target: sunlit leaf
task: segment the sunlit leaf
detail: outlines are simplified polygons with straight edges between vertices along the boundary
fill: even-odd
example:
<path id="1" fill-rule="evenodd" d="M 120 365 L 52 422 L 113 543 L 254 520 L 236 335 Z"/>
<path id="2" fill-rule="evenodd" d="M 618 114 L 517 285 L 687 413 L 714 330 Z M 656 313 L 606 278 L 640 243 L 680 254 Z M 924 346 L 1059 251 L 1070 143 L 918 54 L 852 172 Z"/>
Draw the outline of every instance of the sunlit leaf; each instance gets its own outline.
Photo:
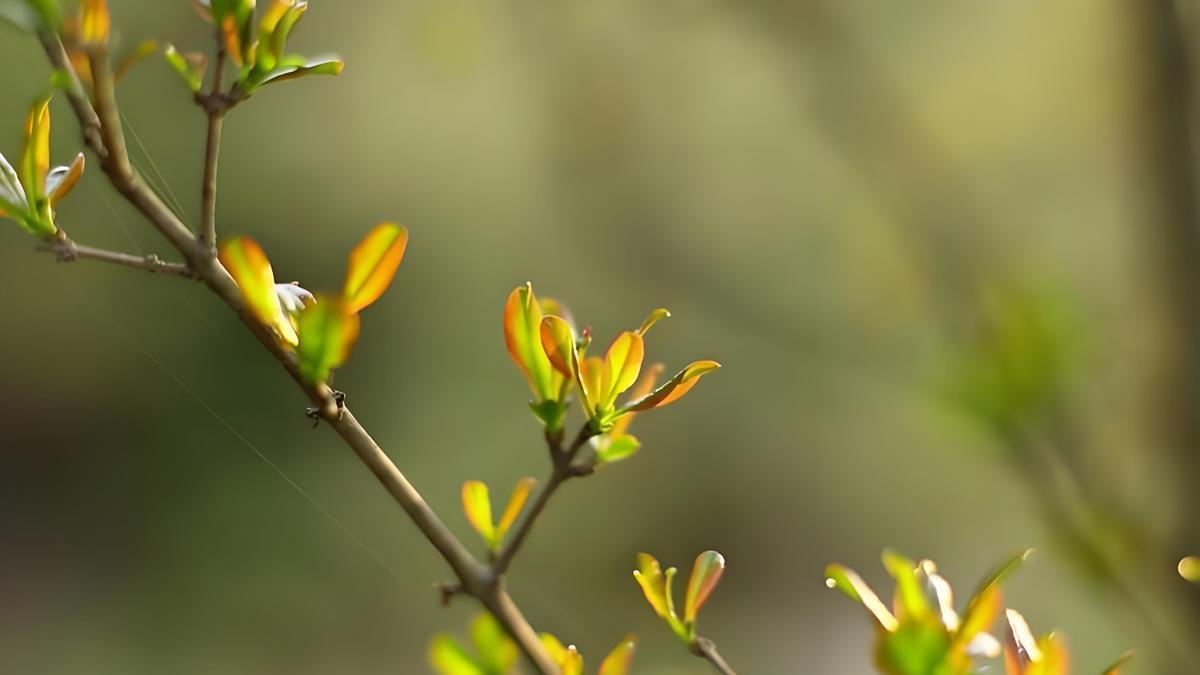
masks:
<path id="1" fill-rule="evenodd" d="M 573 358 L 575 347 L 574 331 L 569 323 L 561 317 L 549 314 L 541 319 L 539 333 L 540 343 L 544 352 L 553 368 L 568 378 L 574 376 Z"/>
<path id="2" fill-rule="evenodd" d="M 639 375 L 644 355 L 644 343 L 641 335 L 635 332 L 626 331 L 620 334 L 609 347 L 604 358 L 604 367 L 601 372 L 600 394 L 598 403 L 606 409 L 610 408 L 620 394 L 633 385 Z"/>
<path id="3" fill-rule="evenodd" d="M 510 356 L 525 376 L 537 400 L 541 401 L 557 399 L 557 394 L 552 385 L 551 364 L 542 346 L 541 331 L 542 311 L 530 283 L 511 291 L 505 304 L 503 316 L 503 327 L 506 347 Z"/>
<path id="4" fill-rule="evenodd" d="M 403 259 L 408 240 L 408 229 L 391 223 L 382 223 L 374 228 L 351 252 L 343 292 L 348 311 L 358 313 L 377 300 L 390 285 Z"/>
<path id="5" fill-rule="evenodd" d="M 1032 549 L 1027 549 L 1012 556 L 1002 564 L 981 583 L 969 601 L 962 618 L 961 626 L 956 636 L 958 642 L 967 643 L 977 635 L 987 630 L 994 622 L 1000 611 L 1001 599 L 999 584 L 1032 555 Z"/>
<path id="6" fill-rule="evenodd" d="M 891 675 L 930 675 L 943 673 L 950 647 L 948 634 L 935 622 L 910 622 L 901 624 L 895 631 L 883 633 L 877 647 L 876 663 L 881 672 Z"/>
<path id="7" fill-rule="evenodd" d="M 49 141 L 50 125 L 49 96 L 42 96 L 32 105 L 26 119 L 24 146 L 18 171 L 29 201 L 36 209 L 36 205 L 45 195 L 45 179 L 49 169 Z"/>
<path id="8" fill-rule="evenodd" d="M 81 0 L 80 9 L 79 38 L 82 43 L 95 45 L 107 43 L 110 33 L 111 21 L 106 0 Z"/>
<path id="9" fill-rule="evenodd" d="M 238 285 L 242 298 L 248 309 L 259 321 L 275 330 L 286 343 L 296 345 L 299 339 L 290 321 L 285 317 L 276 295 L 274 275 L 269 260 L 257 242 L 245 237 L 235 237 L 224 242 L 220 248 L 219 259 Z"/>
<path id="10" fill-rule="evenodd" d="M 678 373 L 656 390 L 647 396 L 626 406 L 622 411 L 643 411 L 658 407 L 663 407 L 677 400 L 687 393 L 698 381 L 700 377 L 721 367 L 718 362 L 707 360 L 694 362 Z"/>
<path id="11" fill-rule="evenodd" d="M 916 566 L 914 562 L 891 551 L 885 551 L 882 557 L 884 566 L 896 581 L 896 594 L 893 611 L 897 619 L 903 624 L 908 620 L 921 621 L 928 617 L 930 612 L 928 601 L 918 581 L 916 573 Z"/>
<path id="12" fill-rule="evenodd" d="M 560 665 L 564 661 L 566 654 L 566 648 L 556 636 L 548 633 L 541 633 L 539 636 L 543 646 L 551 660 Z"/>
<path id="13" fill-rule="evenodd" d="M 473 528 L 481 535 L 490 548 L 494 548 L 497 539 L 492 514 L 489 492 L 487 485 L 481 481 L 473 480 L 464 482 L 461 494 L 464 512 Z"/>
<path id="14" fill-rule="evenodd" d="M 490 613 L 482 612 L 471 622 L 470 635 L 480 662 L 486 672 L 492 675 L 508 674 L 512 672 L 519 657 L 519 648 L 503 629 L 495 618 Z"/>
<path id="15" fill-rule="evenodd" d="M 637 553 L 638 569 L 632 574 L 642 589 L 647 601 L 658 616 L 665 618 L 670 615 L 666 594 L 665 577 L 657 560 L 649 554 L 643 553 Z"/>
<path id="16" fill-rule="evenodd" d="M 257 86 L 286 81 L 312 75 L 339 75 L 344 69 L 344 63 L 340 58 L 332 57 L 315 59 L 299 64 L 289 65 L 273 69 L 255 83 L 253 83 Z"/>
<path id="17" fill-rule="evenodd" d="M 645 368 L 629 394 L 629 401 L 639 401 L 649 395 L 653 390 L 664 369 L 662 363 L 654 363 L 649 368 Z M 636 414 L 632 411 L 628 411 L 618 417 L 608 435 L 615 440 L 624 435 Z"/>
<path id="18" fill-rule="evenodd" d="M 566 648 L 563 660 L 560 665 L 561 668 L 560 675 L 583 675 L 584 663 L 583 658 L 574 645 L 570 645 Z"/>
<path id="19" fill-rule="evenodd" d="M 495 535 L 497 540 L 501 540 L 515 522 L 525 505 L 537 481 L 529 476 L 518 481 L 512 493 L 505 509 L 496 527 Z"/>
<path id="20" fill-rule="evenodd" d="M 601 407 L 602 375 L 604 368 L 603 360 L 599 357 L 591 356 L 580 360 L 577 351 L 573 356 L 573 363 L 576 373 L 576 382 L 579 389 L 583 405 L 590 418 L 597 414 L 597 409 Z"/>
<path id="21" fill-rule="evenodd" d="M 491 675 L 474 661 L 472 657 L 460 646 L 454 638 L 448 635 L 441 634 L 434 637 L 430 644 L 428 657 L 431 667 L 440 675 Z"/>
<path id="22" fill-rule="evenodd" d="M 869 586 L 852 570 L 840 564 L 831 564 L 826 567 L 825 573 L 827 586 L 832 589 L 838 589 L 855 601 L 860 602 L 874 618 L 882 629 L 889 632 L 894 631 L 898 628 L 898 622 L 891 612 Z"/>
<path id="23" fill-rule="evenodd" d="M 630 670 L 636 647 L 636 641 L 633 635 L 628 635 L 605 657 L 598 670 L 598 675 L 628 675 Z"/>
<path id="24" fill-rule="evenodd" d="M 664 308 L 658 308 L 651 312 L 636 332 L 639 335 L 644 336 L 647 331 L 655 324 L 663 318 L 669 318 L 671 315 L 670 311 Z"/>
<path id="25" fill-rule="evenodd" d="M 725 561 L 722 555 L 715 551 L 710 550 L 702 553 L 695 560 L 688 583 L 685 599 L 684 621 L 694 622 L 698 612 L 705 603 L 720 580 L 725 570 Z"/>
<path id="26" fill-rule="evenodd" d="M 310 382 L 326 382 L 331 371 L 346 362 L 359 335 L 360 321 L 358 315 L 348 311 L 339 297 L 318 296 L 317 301 L 304 308 L 297 317 L 299 341 L 296 351 L 302 376 Z"/>

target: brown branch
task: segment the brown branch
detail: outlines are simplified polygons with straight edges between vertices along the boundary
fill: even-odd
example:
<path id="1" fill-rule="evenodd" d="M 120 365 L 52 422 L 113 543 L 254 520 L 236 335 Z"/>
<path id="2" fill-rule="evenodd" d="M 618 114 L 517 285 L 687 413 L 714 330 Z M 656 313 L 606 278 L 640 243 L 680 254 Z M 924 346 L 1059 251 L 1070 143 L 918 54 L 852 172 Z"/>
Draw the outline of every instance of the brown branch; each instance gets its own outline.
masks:
<path id="1" fill-rule="evenodd" d="M 503 580 L 469 553 L 401 472 L 326 385 L 308 383 L 301 374 L 294 354 L 245 307 L 236 283 L 217 259 L 208 254 L 209 246 L 198 243 L 190 231 L 133 170 L 126 151 L 107 53 L 102 47 L 89 52 L 95 90 L 95 112 L 78 86 L 68 93 L 87 144 L 101 159 L 102 166 L 111 184 L 185 257 L 188 269 L 229 306 L 314 404 L 317 414 L 327 422 L 375 476 L 452 569 L 465 590 L 493 614 L 541 674 L 556 675 L 560 671 L 542 645 L 540 639 L 506 591 Z M 51 62 L 78 85 L 57 35 L 42 39 Z M 231 105 L 241 98 L 235 93 L 227 97 L 214 96 Z"/>
<path id="2" fill-rule="evenodd" d="M 737 675 L 733 669 L 721 656 L 718 652 L 715 643 L 710 639 L 702 637 L 696 637 L 692 645 L 692 651 L 697 655 L 707 660 L 716 670 L 724 675 Z"/>
<path id="3" fill-rule="evenodd" d="M 210 257 L 216 256 L 216 215 L 217 173 L 223 121 L 226 107 L 222 105 L 213 105 L 209 102 L 220 100 L 226 52 L 218 35 L 218 46 L 215 59 L 212 89 L 207 99 L 196 99 L 205 109 L 208 121 L 206 139 L 202 189 L 202 224 L 198 239 Z"/>
<path id="4" fill-rule="evenodd" d="M 513 559 L 552 497 L 566 480 L 585 474 L 587 470 L 576 467 L 573 463 L 580 450 L 594 434 L 586 422 L 570 447 L 564 451 L 560 446 L 561 438 L 557 439 L 548 434 L 547 439 L 553 464 L 553 469 L 551 475 L 542 488 L 534 502 L 528 510 L 508 543 L 497 555 L 491 566 L 492 573 L 497 577 L 504 575 L 510 567 Z"/>
<path id="5" fill-rule="evenodd" d="M 194 272 L 185 264 L 162 261 L 156 254 L 135 255 L 78 244 L 64 235 L 62 237 L 38 246 L 37 250 L 55 253 L 57 262 L 68 263 L 78 260 L 90 260 L 143 270 L 154 273 L 178 276 L 191 279 L 197 278 Z"/>

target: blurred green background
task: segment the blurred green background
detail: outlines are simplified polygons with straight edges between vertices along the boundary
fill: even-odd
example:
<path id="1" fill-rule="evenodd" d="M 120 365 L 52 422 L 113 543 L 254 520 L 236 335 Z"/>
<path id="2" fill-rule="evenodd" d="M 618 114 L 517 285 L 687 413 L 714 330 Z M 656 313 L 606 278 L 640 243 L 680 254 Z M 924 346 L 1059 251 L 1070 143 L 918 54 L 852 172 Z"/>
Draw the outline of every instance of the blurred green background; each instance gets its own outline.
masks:
<path id="1" fill-rule="evenodd" d="M 860 674 L 870 669 L 871 627 L 858 607 L 823 586 L 823 565 L 836 560 L 857 568 L 881 591 L 891 587 L 877 560 L 884 546 L 936 560 L 962 596 L 1001 557 L 1028 545 L 1040 552 L 1008 585 L 1007 599 L 1041 631 L 1063 630 L 1079 673 L 1094 672 L 1126 648 L 1140 649 L 1131 673 L 1185 672 L 1200 600 L 1174 573 L 1174 561 L 1199 550 L 1196 195 L 1190 150 L 1193 4 L 1155 1 L 610 0 L 316 2 L 294 38 L 300 53 L 339 52 L 346 73 L 269 87 L 230 115 L 222 157 L 219 231 L 255 236 L 270 254 L 278 277 L 318 289 L 338 285 L 349 248 L 376 222 L 390 218 L 411 228 L 411 245 L 394 287 L 367 315 L 355 358 L 336 377 L 356 413 L 447 522 L 474 545 L 457 496 L 463 479 L 484 479 L 502 494 L 522 475 L 545 477 L 547 462 L 524 382 L 505 352 L 499 322 L 506 294 L 521 282 L 566 302 L 602 343 L 662 305 L 676 314 L 649 336 L 649 356 L 672 370 L 700 357 L 725 364 L 680 404 L 637 418 L 642 453 L 560 493 L 514 567 L 511 591 L 536 625 L 578 645 L 593 666 L 626 631 L 640 636 L 636 673 L 707 673 L 651 614 L 629 574 L 638 550 L 685 568 L 703 548 L 722 550 L 730 566 L 699 627 L 743 673 Z M 432 585 L 449 571 L 349 451 L 303 418 L 304 399 L 247 333 L 198 285 L 85 262 L 59 267 L 9 222 L 0 239 L 0 672 L 42 675 L 420 673 L 434 632 L 463 631 L 475 609 L 464 601 L 442 610 Z M 140 65 L 119 87 L 138 167 L 160 173 L 197 224 L 204 117 L 162 61 Z M 162 254 L 168 247 L 107 188 L 94 162 L 57 220 L 79 243 Z M 0 151 L 15 156 L 25 109 L 49 78 L 36 42 L 5 25 L 0 28 Z M 112 0 L 123 46 L 154 36 L 187 49 L 207 49 L 207 29 L 183 1 Z M 376 551 L 396 577 L 253 454 L 242 435 Z M 54 161 L 65 162 L 80 146 L 68 106 L 55 100 Z"/>

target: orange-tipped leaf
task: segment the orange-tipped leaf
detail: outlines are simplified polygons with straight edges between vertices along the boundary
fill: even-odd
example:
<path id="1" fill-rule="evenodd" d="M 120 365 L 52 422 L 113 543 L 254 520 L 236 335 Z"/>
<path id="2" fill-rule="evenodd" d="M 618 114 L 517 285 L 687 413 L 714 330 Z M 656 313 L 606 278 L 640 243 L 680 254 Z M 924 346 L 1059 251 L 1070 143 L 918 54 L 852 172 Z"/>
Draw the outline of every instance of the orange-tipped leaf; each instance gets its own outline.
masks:
<path id="1" fill-rule="evenodd" d="M 699 611 L 706 602 L 719 582 L 725 570 L 725 561 L 722 555 L 715 551 L 710 550 L 702 553 L 696 558 L 691 573 L 686 591 L 684 613 L 684 620 L 688 622 L 694 622 Z"/>
<path id="2" fill-rule="evenodd" d="M 408 240 L 408 230 L 391 223 L 384 223 L 375 227 L 351 252 L 343 292 L 348 311 L 358 313 L 376 301 L 386 290 L 392 281 L 404 256 Z"/>

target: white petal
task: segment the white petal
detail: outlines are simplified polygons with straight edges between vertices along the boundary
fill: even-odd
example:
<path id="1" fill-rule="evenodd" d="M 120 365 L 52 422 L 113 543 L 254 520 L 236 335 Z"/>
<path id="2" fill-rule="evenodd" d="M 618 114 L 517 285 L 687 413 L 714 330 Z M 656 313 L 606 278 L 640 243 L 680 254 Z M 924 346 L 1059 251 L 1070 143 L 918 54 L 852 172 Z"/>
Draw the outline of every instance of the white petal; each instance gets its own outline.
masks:
<path id="1" fill-rule="evenodd" d="M 302 310 L 309 302 L 315 302 L 315 298 L 312 293 L 296 284 L 276 284 L 275 288 L 278 301 L 285 312 L 291 314 L 295 314 Z"/>
<path id="2" fill-rule="evenodd" d="M 0 199 L 13 205 L 18 206 L 25 207 L 28 203 L 23 189 L 18 179 L 15 171 L 4 156 L 0 153 Z"/>
<path id="3" fill-rule="evenodd" d="M 988 633 L 979 633 L 973 637 L 966 649 L 966 653 L 972 658 L 996 658 L 1000 656 L 1002 648 L 1001 644 L 998 639 Z"/>
<path id="4" fill-rule="evenodd" d="M 931 560 L 923 560 L 918 564 L 917 576 L 923 580 L 927 597 L 938 607 L 943 625 L 951 632 L 958 630 L 960 619 L 953 606 L 953 593 L 951 585 L 939 574 L 937 566 Z"/>
<path id="5" fill-rule="evenodd" d="M 1022 665 L 1043 660 L 1032 631 L 1023 616 L 1015 610 L 1005 609 L 1009 627 L 1008 640 Z"/>

